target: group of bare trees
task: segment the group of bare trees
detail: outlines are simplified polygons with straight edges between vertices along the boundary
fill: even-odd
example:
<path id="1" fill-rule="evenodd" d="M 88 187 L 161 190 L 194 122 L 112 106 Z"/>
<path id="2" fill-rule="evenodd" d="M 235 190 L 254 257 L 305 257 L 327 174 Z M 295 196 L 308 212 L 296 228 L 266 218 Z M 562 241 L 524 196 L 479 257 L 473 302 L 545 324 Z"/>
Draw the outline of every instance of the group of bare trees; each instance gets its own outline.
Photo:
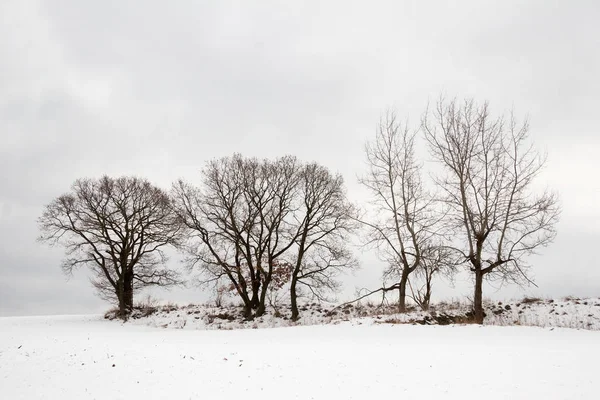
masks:
<path id="1" fill-rule="evenodd" d="M 375 245 L 388 266 L 384 276 L 396 278 L 397 283 L 378 291 L 399 290 L 399 308 L 404 311 L 407 283 L 412 289 L 411 276 L 416 275 L 423 283 L 423 290 L 412 291 L 412 298 L 425 308 L 429 305 L 432 277 L 439 272 L 451 273 L 463 265 L 472 274 L 474 281 L 473 309 L 475 322 L 482 323 L 484 318 L 483 301 L 483 283 L 486 279 L 520 283 L 529 282 L 527 257 L 552 242 L 556 234 L 555 228 L 560 212 L 557 196 L 549 191 L 537 192 L 533 186 L 546 161 L 528 140 L 528 121 L 518 123 L 514 115 L 492 116 L 487 103 L 479 104 L 472 100 L 461 101 L 440 99 L 433 111 L 424 113 L 419 127 L 411 131 L 390 112 L 381 120 L 375 140 L 365 147 L 369 171 L 361 181 L 371 192 L 377 217 L 363 222 L 370 230 L 366 243 Z M 415 141 L 419 136 L 424 139 L 434 160 L 443 167 L 443 172 L 433 175 L 428 190 L 424 188 L 420 171 L 423 164 L 415 160 Z"/>
<path id="2" fill-rule="evenodd" d="M 335 278 L 342 271 L 357 265 L 348 247 L 347 236 L 356 228 L 354 207 L 347 201 L 342 176 L 331 174 L 327 168 L 314 163 L 304 164 L 291 155 L 274 160 L 260 160 L 235 156 L 209 162 L 203 173 L 204 180 L 202 187 L 195 187 L 182 181 L 177 182 L 173 189 L 173 208 L 191 235 L 185 250 L 190 257 L 190 265 L 197 265 L 205 275 L 204 283 L 214 282 L 216 287 L 224 282 L 230 284 L 243 303 L 246 317 L 264 315 L 268 291 L 274 278 L 289 280 L 289 295 L 293 320 L 299 316 L 297 300 L 300 286 L 321 300 L 328 291 L 334 291 L 339 284 Z"/>
<path id="3" fill-rule="evenodd" d="M 214 283 L 216 289 L 229 288 L 243 302 L 245 317 L 259 316 L 265 313 L 267 297 L 273 287 L 288 289 L 293 320 L 299 317 L 298 297 L 304 293 L 321 300 L 340 286 L 337 277 L 342 271 L 353 268 L 358 264 L 349 249 L 347 237 L 357 228 L 355 208 L 348 202 L 342 177 L 315 163 L 303 163 L 291 156 L 270 160 L 234 156 L 210 161 L 202 172 L 203 179 L 199 187 L 178 180 L 169 194 L 141 179 L 104 177 L 99 180 L 76 180 L 70 193 L 59 197 L 48 205 L 39 220 L 42 241 L 63 244 L 68 255 L 62 267 L 68 274 L 77 266 L 89 266 L 94 274 L 93 284 L 104 298 L 116 301 L 123 316 L 133 309 L 133 291 L 149 285 L 173 285 L 181 282 L 179 274 L 165 266 L 166 258 L 162 248 L 172 246 L 186 252 L 188 267 L 200 272 L 204 284 Z"/>
<path id="4" fill-rule="evenodd" d="M 399 289 L 399 312 L 406 312 L 407 285 L 411 287 L 409 278 L 413 275 L 419 275 L 424 278 L 424 290 L 411 291 L 413 297 L 424 309 L 428 308 L 431 295 L 432 279 L 435 273 L 446 267 L 450 260 L 439 255 L 446 254 L 443 245 L 444 234 L 440 227 L 441 216 L 432 195 L 423 186 L 420 167 L 415 154 L 415 143 L 418 131 L 410 131 L 406 125 L 400 122 L 394 113 L 388 112 L 380 121 L 375 139 L 364 147 L 369 171 L 358 181 L 371 192 L 374 217 L 361 219 L 362 224 L 367 228 L 366 244 L 374 246 L 387 265 L 384 275 L 384 281 L 392 280 L 396 283 L 381 290 L 386 291 Z"/>
<path id="5" fill-rule="evenodd" d="M 70 192 L 49 203 L 39 219 L 42 241 L 64 245 L 67 255 L 62 268 L 68 273 L 78 266 L 89 266 L 94 274 L 93 284 L 103 297 L 117 302 L 122 316 L 132 310 L 134 292 L 148 285 L 174 285 L 182 282 L 180 274 L 167 267 L 164 249 L 171 246 L 185 253 L 188 268 L 199 272 L 201 283 L 232 293 L 243 303 L 246 318 L 263 315 L 274 290 L 287 291 L 293 320 L 299 317 L 298 296 L 307 295 L 321 300 L 339 288 L 338 274 L 358 266 L 349 246 L 351 234 L 363 232 L 365 245 L 374 247 L 386 265 L 383 287 L 375 291 L 399 290 L 399 311 L 405 311 L 407 296 L 426 310 L 430 303 L 433 279 L 440 274 L 448 275 L 463 265 L 474 277 L 473 311 L 476 323 L 483 322 L 483 280 L 499 279 L 518 283 L 529 282 L 527 257 L 553 240 L 559 213 L 557 196 L 547 191 L 536 192 L 533 185 L 546 160 L 528 143 L 528 122 L 518 123 L 513 115 L 492 117 L 488 104 L 441 100 L 434 109 L 425 113 L 418 128 L 412 130 L 391 111 L 381 118 L 375 138 L 366 145 L 367 172 L 359 179 L 372 195 L 371 206 L 362 214 L 348 201 L 342 177 L 315 163 L 305 163 L 292 156 L 270 159 L 245 158 L 239 154 L 207 162 L 198 186 L 179 180 L 168 193 L 142 179 L 129 177 L 76 180 Z M 443 167 L 441 173 L 425 176 L 415 148 L 422 139 L 436 162 Z"/>

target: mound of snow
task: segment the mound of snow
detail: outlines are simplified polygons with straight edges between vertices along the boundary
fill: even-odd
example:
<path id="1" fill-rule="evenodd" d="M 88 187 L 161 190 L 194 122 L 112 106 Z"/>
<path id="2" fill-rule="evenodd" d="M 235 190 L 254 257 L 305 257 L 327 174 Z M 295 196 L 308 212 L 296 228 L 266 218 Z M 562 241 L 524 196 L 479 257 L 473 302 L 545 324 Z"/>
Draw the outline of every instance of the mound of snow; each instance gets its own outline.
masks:
<path id="1" fill-rule="evenodd" d="M 223 307 L 204 305 L 149 307 L 135 311 L 127 323 L 135 325 L 145 325 L 153 327 L 198 330 L 222 330 L 267 328 L 306 325 L 325 325 L 353 321 L 357 324 L 378 324 L 382 323 L 403 324 L 440 325 L 467 323 L 471 316 L 469 304 L 461 303 L 442 303 L 432 306 L 429 312 L 414 310 L 407 313 L 398 313 L 395 306 L 379 306 L 371 304 L 350 304 L 339 307 L 328 304 L 311 303 L 301 306 L 300 320 L 291 321 L 289 307 L 280 308 L 277 312 L 269 310 L 262 316 L 249 321 L 243 318 L 241 307 L 232 305 Z M 507 302 L 487 303 L 485 325 L 516 325 L 600 330 L 600 299 L 584 299 L 570 298 L 561 300 L 525 299 Z"/>

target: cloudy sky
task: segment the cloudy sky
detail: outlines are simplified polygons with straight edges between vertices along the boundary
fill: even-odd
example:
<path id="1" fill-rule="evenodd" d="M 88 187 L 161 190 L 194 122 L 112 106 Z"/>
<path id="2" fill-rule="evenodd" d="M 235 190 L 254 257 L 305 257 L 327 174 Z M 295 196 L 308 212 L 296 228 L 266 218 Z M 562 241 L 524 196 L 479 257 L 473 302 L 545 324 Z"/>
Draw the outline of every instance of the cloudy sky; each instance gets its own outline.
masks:
<path id="1" fill-rule="evenodd" d="M 373 136 L 380 113 L 391 106 L 416 124 L 427 103 L 442 94 L 488 100 L 498 113 L 512 108 L 531 119 L 531 134 L 539 149 L 548 153 L 548 166 L 539 184 L 559 191 L 564 209 L 556 242 L 533 260 L 533 274 L 539 286 L 524 291 L 549 296 L 600 296 L 600 263 L 596 252 L 600 242 L 600 24 L 600 5 L 595 1 L 317 1 L 128 1 L 59 1 L 3 0 L 0 9 L 0 315 L 99 312 L 107 306 L 94 297 L 84 270 L 68 279 L 60 271 L 61 250 L 36 243 L 36 220 L 44 205 L 67 190 L 75 178 L 130 174 L 141 175 L 166 188 L 179 176 L 194 182 L 205 160 L 234 153 L 270 157 L 289 153 L 322 163 L 346 176 L 350 196 L 361 197 L 355 177 L 364 169 L 363 143 Z M 366 254 L 361 272 L 347 279 L 347 293 L 357 286 L 377 286 L 382 267 L 371 254 Z M 458 279 L 454 288 L 438 283 L 436 297 L 457 297 L 470 292 L 468 280 Z M 159 293 L 165 299 L 194 302 L 202 296 L 197 290 Z M 523 293 L 515 288 L 487 289 L 487 295 L 509 297 Z"/>

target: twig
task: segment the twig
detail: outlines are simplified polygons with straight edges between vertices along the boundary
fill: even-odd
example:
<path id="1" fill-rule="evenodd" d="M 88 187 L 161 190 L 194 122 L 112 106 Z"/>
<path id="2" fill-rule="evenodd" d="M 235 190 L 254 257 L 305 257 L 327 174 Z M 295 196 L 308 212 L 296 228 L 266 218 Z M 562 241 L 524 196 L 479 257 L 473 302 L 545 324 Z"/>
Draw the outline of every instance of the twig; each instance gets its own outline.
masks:
<path id="1" fill-rule="evenodd" d="M 398 283 L 388 287 L 382 287 L 378 289 L 372 291 L 366 294 L 361 296 L 354 300 L 347 302 L 341 304 L 333 308 L 332 311 L 347 305 L 350 304 L 357 302 L 367 297 L 379 292 L 383 292 L 384 293 L 390 291 L 395 290 L 400 288 L 399 283 Z"/>

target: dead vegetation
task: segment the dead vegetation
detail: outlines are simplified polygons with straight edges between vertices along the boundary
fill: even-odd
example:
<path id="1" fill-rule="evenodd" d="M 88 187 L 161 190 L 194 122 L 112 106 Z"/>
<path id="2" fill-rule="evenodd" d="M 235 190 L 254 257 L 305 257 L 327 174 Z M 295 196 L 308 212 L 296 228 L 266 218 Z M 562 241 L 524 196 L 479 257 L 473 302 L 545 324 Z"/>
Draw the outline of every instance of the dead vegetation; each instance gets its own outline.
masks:
<path id="1" fill-rule="evenodd" d="M 271 309 L 261 317 L 249 318 L 245 316 L 243 305 L 228 304 L 217 307 L 212 304 L 179 306 L 173 303 L 161 304 L 153 300 L 137 304 L 128 322 L 165 328 L 206 330 L 219 329 L 227 330 L 236 329 L 283 327 L 302 325 L 320 325 L 346 323 L 361 324 L 457 325 L 476 323 L 469 300 L 455 300 L 433 303 L 427 312 L 412 304 L 407 305 L 409 311 L 399 314 L 397 303 L 379 304 L 369 301 L 337 306 L 327 303 L 307 303 L 299 306 L 303 317 L 294 322 L 290 305 L 282 304 L 277 311 Z M 485 324 L 507 326 L 515 325 L 600 330 L 600 299 L 555 300 L 532 297 L 526 297 L 521 299 L 505 302 L 484 301 Z M 111 309 L 105 315 L 106 319 L 118 319 L 118 309 Z"/>

